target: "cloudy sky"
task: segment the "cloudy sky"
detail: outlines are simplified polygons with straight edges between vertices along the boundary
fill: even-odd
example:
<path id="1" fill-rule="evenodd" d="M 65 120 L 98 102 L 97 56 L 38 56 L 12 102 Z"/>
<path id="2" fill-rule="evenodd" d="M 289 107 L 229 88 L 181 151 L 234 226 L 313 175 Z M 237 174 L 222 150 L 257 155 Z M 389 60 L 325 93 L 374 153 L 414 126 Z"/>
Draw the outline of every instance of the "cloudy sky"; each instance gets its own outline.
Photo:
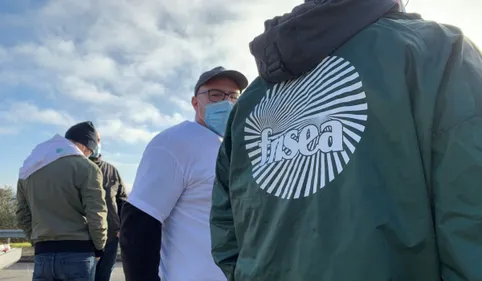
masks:
<path id="1" fill-rule="evenodd" d="M 247 44 L 263 30 L 264 20 L 291 10 L 300 0 L 242 0 L 238 1 L 204 0 L 183 1 L 163 0 L 0 0 L 0 184 L 14 185 L 22 162 L 34 146 L 57 133 L 63 134 L 69 126 L 79 121 L 92 120 L 99 129 L 103 140 L 104 159 L 116 165 L 128 186 L 133 182 L 138 162 L 147 142 L 158 132 L 185 119 L 194 119 L 190 99 L 195 80 L 202 71 L 219 65 L 240 70 L 251 80 L 256 77 L 256 69 Z M 409 12 L 419 12 L 424 18 L 458 26 L 478 45 L 482 47 L 481 19 L 482 1 L 468 0 L 451 1 L 447 0 L 411 0 L 407 8 Z"/>

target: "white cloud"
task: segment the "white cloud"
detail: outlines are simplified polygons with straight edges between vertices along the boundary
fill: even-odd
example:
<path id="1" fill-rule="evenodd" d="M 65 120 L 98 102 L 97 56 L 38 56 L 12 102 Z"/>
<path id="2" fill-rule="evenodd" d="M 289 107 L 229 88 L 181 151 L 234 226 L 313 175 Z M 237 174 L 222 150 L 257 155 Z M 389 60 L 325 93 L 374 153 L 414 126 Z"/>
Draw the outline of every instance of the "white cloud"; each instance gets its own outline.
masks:
<path id="1" fill-rule="evenodd" d="M 0 111 L 0 120 L 8 124 L 29 123 L 37 123 L 48 124 L 63 127 L 70 126 L 76 122 L 68 113 L 60 111 L 55 110 L 50 108 L 42 109 L 39 108 L 35 105 L 25 102 L 15 102 L 10 105 L 8 109 Z"/>
<path id="2" fill-rule="evenodd" d="M 112 119 L 108 120 L 100 120 L 96 125 L 101 135 L 101 138 L 114 138 L 119 139 L 127 143 L 131 144 L 139 142 L 148 142 L 157 133 L 149 130 L 146 126 L 142 127 L 134 127 L 125 125 L 120 119 Z"/>
<path id="3" fill-rule="evenodd" d="M 242 1 L 196 0 L 187 3 L 168 0 L 105 0 L 101 1 L 49 0 L 46 5 L 25 15 L 9 16 L 8 21 L 12 27 L 27 27 L 35 36 L 30 40 L 22 40 L 13 45 L 0 47 L 0 83 L 11 85 L 29 85 L 38 90 L 38 99 L 45 97 L 60 99 L 75 117 L 84 120 L 93 120 L 100 125 L 101 133 L 109 138 L 129 143 L 145 142 L 156 132 L 193 116 L 190 100 L 195 82 L 200 73 L 217 65 L 222 65 L 243 71 L 251 81 L 257 74 L 254 60 L 249 51 L 248 43 L 264 29 L 263 23 L 266 19 L 288 12 L 296 5 L 301 4 L 302 0 L 246 0 Z M 480 47 L 482 41 L 477 29 L 482 23 L 476 12 L 482 4 L 474 0 L 463 0 L 455 6 L 452 1 L 418 0 L 409 4 L 408 9 L 426 14 L 430 18 L 460 25 Z M 73 118 L 55 108 L 41 111 L 39 122 L 73 122 Z M 31 122 L 30 118 L 17 117 L 16 122 Z M 455 8 L 461 10 L 456 14 L 452 13 Z M 126 138 L 126 132 L 133 135 Z"/>
<path id="4" fill-rule="evenodd" d="M 18 128 L 10 127 L 0 127 L 0 135 L 15 135 L 19 132 Z"/>

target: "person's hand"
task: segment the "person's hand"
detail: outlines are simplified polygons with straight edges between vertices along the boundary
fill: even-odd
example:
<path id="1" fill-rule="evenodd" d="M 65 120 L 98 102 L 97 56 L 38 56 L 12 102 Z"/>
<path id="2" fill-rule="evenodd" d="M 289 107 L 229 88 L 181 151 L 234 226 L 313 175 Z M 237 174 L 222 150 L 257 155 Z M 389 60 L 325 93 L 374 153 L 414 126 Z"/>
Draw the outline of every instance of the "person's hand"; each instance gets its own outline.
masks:
<path id="1" fill-rule="evenodd" d="M 118 237 L 116 238 L 120 238 L 120 232 L 117 232 L 116 236 Z"/>
<path id="2" fill-rule="evenodd" d="M 95 257 L 95 261 L 99 261 L 100 259 L 100 257 Z"/>

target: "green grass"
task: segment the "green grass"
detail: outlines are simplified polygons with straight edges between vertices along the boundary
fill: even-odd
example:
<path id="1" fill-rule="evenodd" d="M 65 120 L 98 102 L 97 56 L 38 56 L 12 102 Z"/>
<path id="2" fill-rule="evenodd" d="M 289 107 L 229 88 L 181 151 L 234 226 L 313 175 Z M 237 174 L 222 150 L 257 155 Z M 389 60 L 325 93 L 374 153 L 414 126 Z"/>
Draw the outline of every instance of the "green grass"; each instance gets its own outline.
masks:
<path id="1" fill-rule="evenodd" d="M 28 242 L 23 242 L 21 243 L 10 243 L 10 246 L 13 248 L 28 248 L 33 246 Z"/>

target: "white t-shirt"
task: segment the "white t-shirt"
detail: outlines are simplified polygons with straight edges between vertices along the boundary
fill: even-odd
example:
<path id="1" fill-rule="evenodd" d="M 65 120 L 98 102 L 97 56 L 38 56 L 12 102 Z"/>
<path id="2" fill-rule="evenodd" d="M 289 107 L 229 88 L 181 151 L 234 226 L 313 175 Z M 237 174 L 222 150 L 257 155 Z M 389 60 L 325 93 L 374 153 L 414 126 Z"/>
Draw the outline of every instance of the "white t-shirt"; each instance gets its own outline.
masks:
<path id="1" fill-rule="evenodd" d="M 226 281 L 226 277 L 215 264 L 211 255 L 211 245 L 209 219 L 211 206 L 211 198 L 217 154 L 222 140 L 219 136 L 203 126 L 195 122 L 185 121 L 158 134 L 147 146 L 139 166 L 132 191 L 129 196 L 129 202 L 141 210 L 160 221 L 163 225 L 161 247 L 161 261 L 159 269 L 161 281 Z"/>

